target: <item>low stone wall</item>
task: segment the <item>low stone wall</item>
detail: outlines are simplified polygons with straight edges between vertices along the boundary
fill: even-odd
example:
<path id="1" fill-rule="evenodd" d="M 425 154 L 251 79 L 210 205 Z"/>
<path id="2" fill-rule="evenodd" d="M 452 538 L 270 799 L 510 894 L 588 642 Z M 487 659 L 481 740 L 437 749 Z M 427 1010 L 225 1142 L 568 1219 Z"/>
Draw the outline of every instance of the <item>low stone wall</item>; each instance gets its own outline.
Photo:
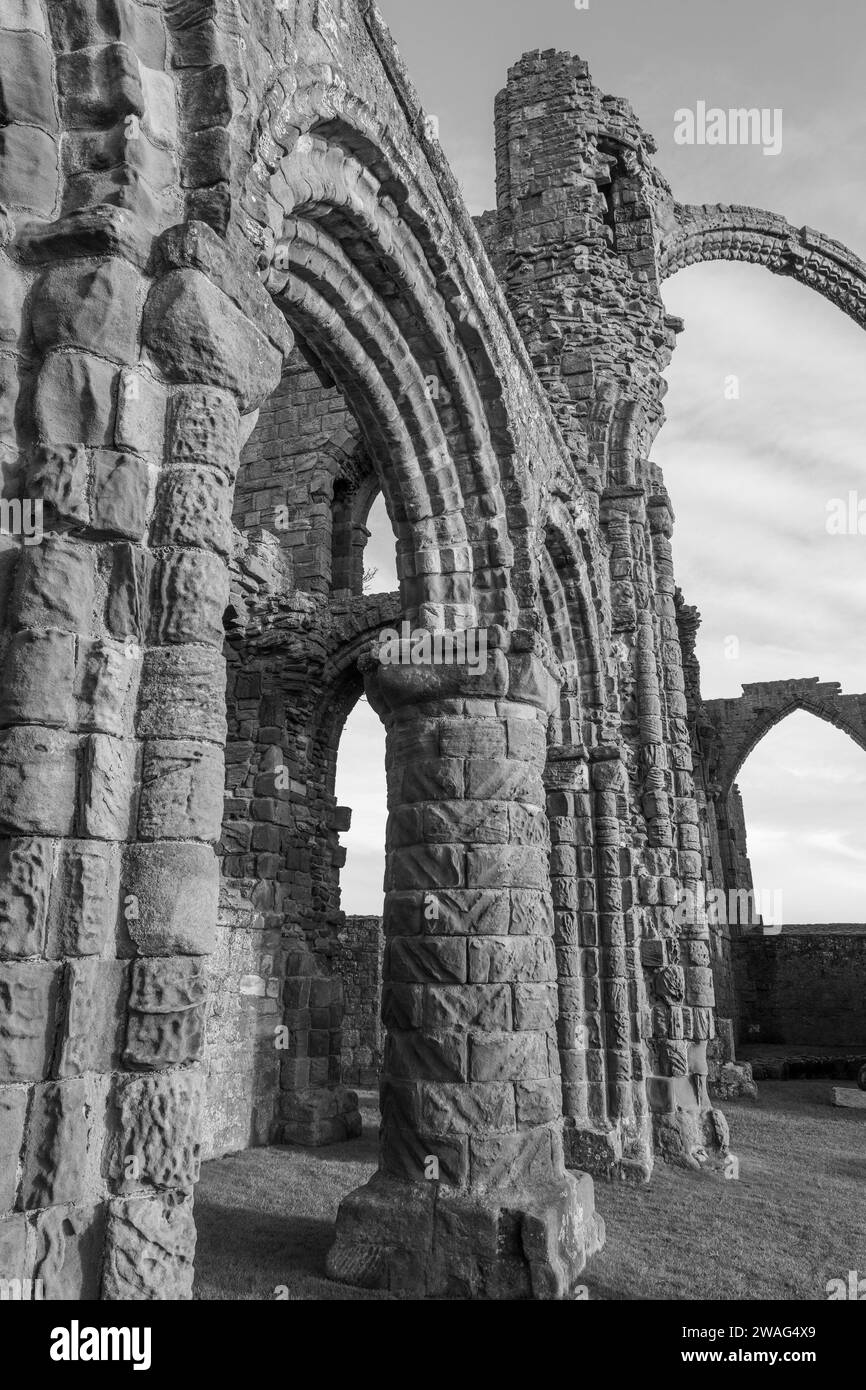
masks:
<path id="1" fill-rule="evenodd" d="M 786 926 L 779 936 L 751 935 L 734 939 L 732 947 L 740 1010 L 739 1042 L 808 1045 L 849 1048 L 866 1046 L 866 925 L 835 925 Z"/>
<path id="2" fill-rule="evenodd" d="M 332 961 L 334 970 L 343 980 L 344 1013 L 342 1047 L 342 1079 L 345 1085 L 360 1087 L 376 1087 L 382 1060 L 382 1028 L 380 1016 L 384 941 L 381 917 L 349 916 L 340 932 Z"/>

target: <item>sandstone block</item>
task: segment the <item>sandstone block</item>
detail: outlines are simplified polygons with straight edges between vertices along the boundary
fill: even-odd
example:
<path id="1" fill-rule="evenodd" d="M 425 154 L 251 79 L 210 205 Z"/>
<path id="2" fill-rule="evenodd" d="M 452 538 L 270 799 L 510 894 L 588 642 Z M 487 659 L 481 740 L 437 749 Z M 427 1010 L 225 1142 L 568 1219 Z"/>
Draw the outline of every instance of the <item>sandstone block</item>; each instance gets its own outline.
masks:
<path id="1" fill-rule="evenodd" d="M 17 1190 L 19 1157 L 22 1146 L 27 1105 L 27 1091 L 22 1087 L 2 1086 L 0 1090 L 0 1212 L 6 1212 L 13 1207 Z M 2 1253 L 0 1253 L 0 1277 L 11 1277 L 2 1267 Z M 0 1236 L 0 1251 L 2 1251 L 2 1236 Z M 4 1224 L 0 1222 L 0 1233 Z"/>
<path id="2" fill-rule="evenodd" d="M 136 746 L 129 741 L 102 734 L 95 734 L 86 739 L 83 750 L 80 798 L 79 827 L 82 836 L 94 839 L 126 841 L 134 824 Z"/>
<path id="3" fill-rule="evenodd" d="M 38 546 L 25 548 L 19 563 L 12 603 L 16 625 L 23 628 L 52 628 L 62 632 L 89 633 L 92 627 L 95 589 L 93 548 L 84 544 L 49 536 Z"/>
<path id="4" fill-rule="evenodd" d="M 79 1077 L 90 1071 L 105 1073 L 117 1068 L 120 1062 L 129 970 L 128 962 L 109 961 L 90 956 L 70 961 L 65 968 L 64 991 L 66 997 L 58 1075 L 62 1078 Z"/>
<path id="5" fill-rule="evenodd" d="M 23 1173 L 18 1203 L 21 1209 L 56 1206 L 68 1202 L 81 1202 L 95 1187 L 97 1178 L 98 1144 L 102 1121 L 98 1093 L 90 1079 L 76 1079 L 48 1082 L 35 1087 L 23 1157 Z"/>
<path id="6" fill-rule="evenodd" d="M 64 843 L 59 853 L 57 874 L 50 900 L 48 930 L 47 955 L 51 958 L 99 955 L 108 941 L 113 939 L 118 910 L 120 882 L 120 853 L 114 845 L 94 840 L 71 840 Z"/>
<path id="7" fill-rule="evenodd" d="M 181 469 L 170 470 L 162 474 L 154 532 L 155 543 L 170 546 L 191 546 L 210 549 L 227 558 L 231 556 L 234 542 L 231 521 L 231 493 L 228 479 L 222 471 L 196 464 L 191 464 Z"/>
<path id="8" fill-rule="evenodd" d="M 39 439 L 47 443 L 104 447 L 112 444 L 115 425 L 117 368 L 100 358 L 80 352 L 55 352 L 46 358 L 38 376 L 34 407 L 36 428 Z"/>
<path id="9" fill-rule="evenodd" d="M 122 1075 L 117 1077 L 113 1099 L 112 1136 L 109 1147 L 108 1175 L 118 1193 L 141 1192 L 141 1186 L 190 1191 L 198 1179 L 200 1158 L 200 1132 L 204 1091 L 204 1075 L 194 1069 L 138 1077 Z"/>
<path id="10" fill-rule="evenodd" d="M 113 443 L 119 451 L 149 456 L 155 461 L 162 461 L 167 403 L 167 389 L 142 371 L 126 368 L 121 371 L 117 396 L 116 422 Z"/>
<path id="11" fill-rule="evenodd" d="M 106 1220 L 105 1203 L 91 1205 L 51 1207 L 37 1213 L 33 1224 L 35 1245 L 34 1276 L 43 1282 L 44 1299 L 54 1301 L 93 1301 L 99 1297 L 99 1275 Z"/>
<path id="12" fill-rule="evenodd" d="M 40 956 L 43 948 L 54 859 L 54 843 L 44 839 L 7 839 L 0 841 L 0 958 Z"/>
<path id="13" fill-rule="evenodd" d="M 3 50 L 0 56 L 0 122 L 4 125 L 18 124 L 39 127 L 45 131 L 57 131 L 57 118 L 53 96 L 54 86 L 51 68 L 51 52 L 44 38 L 34 33 L 22 32 L 7 32 L 4 37 Z"/>
<path id="14" fill-rule="evenodd" d="M 110 1201 L 106 1238 L 102 1296 L 106 1300 L 183 1300 L 191 1298 L 192 1292 L 195 1233 L 191 1197 L 173 1195 L 152 1199 L 136 1198 Z"/>
<path id="15" fill-rule="evenodd" d="M 45 963 L 0 963 L 0 1084 L 42 1080 L 50 1064 L 53 1045 L 59 982 L 58 967 Z"/>
<path id="16" fill-rule="evenodd" d="M 172 270 L 155 284 L 145 304 L 143 339 L 163 371 L 172 381 L 203 384 L 230 389 L 236 396 L 242 414 L 261 405 L 278 383 L 283 357 L 234 303 L 198 270 Z"/>
<path id="17" fill-rule="evenodd" d="M 137 354 L 137 326 L 135 308 L 141 279 L 136 269 L 125 260 L 113 258 L 98 264 L 52 265 L 43 275 L 35 288 L 32 303 L 32 329 L 35 342 L 44 353 L 62 345 L 75 346 L 121 362 L 132 362 Z"/>
<path id="18" fill-rule="evenodd" d="M 43 500 L 45 520 L 50 524 L 63 524 L 73 528 L 86 526 L 89 515 L 87 499 L 88 477 L 88 463 L 86 451 L 79 445 L 50 446 L 36 445 L 27 470 L 27 483 L 28 495 Z"/>
<path id="19" fill-rule="evenodd" d="M 201 643 L 222 646 L 224 634 L 223 617 L 228 601 L 228 576 L 224 560 L 209 551 L 181 551 L 164 553 L 155 571 L 151 597 L 153 642 L 158 643 Z"/>
<path id="20" fill-rule="evenodd" d="M 239 421 L 237 405 L 232 394 L 225 390 L 202 386 L 186 386 L 177 388 L 172 401 L 167 438 L 167 459 L 174 466 L 205 464 L 222 470 L 230 481 L 235 479 L 239 461 L 238 433 Z"/>
<path id="21" fill-rule="evenodd" d="M 9 206 L 23 208 L 39 217 L 48 217 L 53 210 L 57 194 L 58 176 L 58 144 L 52 136 L 31 126 L 10 125 L 0 129 L 0 182 Z"/>
<path id="22" fill-rule="evenodd" d="M 224 777 L 224 763 L 221 749 L 209 743 L 191 740 L 153 740 L 145 743 L 138 825 L 139 836 L 145 840 L 173 838 L 204 840 L 215 843 L 220 839 Z"/>
<path id="23" fill-rule="evenodd" d="M 460 938 L 411 938 L 395 938 L 389 945 L 391 969 L 391 977 L 395 982 L 466 983 L 466 943 Z"/>
<path id="24" fill-rule="evenodd" d="M 129 846 L 126 852 L 123 886 L 124 896 L 134 898 L 126 913 L 129 935 L 139 954 L 144 956 L 207 955 L 214 949 L 214 936 L 217 917 L 219 884 L 216 859 L 211 848 L 205 845 L 188 843 L 156 842 Z"/>
<path id="25" fill-rule="evenodd" d="M 99 534 L 141 540 L 147 525 L 156 473 L 146 462 L 130 454 L 99 450 L 95 455 L 90 515 L 91 528 Z"/>
<path id="26" fill-rule="evenodd" d="M 7 648 L 0 680 L 0 724 L 28 724 L 62 728 L 72 722 L 73 710 L 72 696 L 75 661 L 75 637 L 70 633 L 26 630 L 14 634 Z"/>
<path id="27" fill-rule="evenodd" d="M 71 835 L 75 808 L 76 753 L 78 744 L 73 736 L 54 730 L 39 727 L 20 726 L 0 732 L 0 830 L 25 835 L 41 834 L 63 836 Z"/>
<path id="28" fill-rule="evenodd" d="M 67 126 L 89 128 L 111 125 L 130 114 L 144 116 L 145 107 L 139 63 L 135 55 L 125 43 L 114 42 L 102 45 L 94 49 L 73 51 L 57 58 L 58 85 L 61 93 L 64 121 Z"/>

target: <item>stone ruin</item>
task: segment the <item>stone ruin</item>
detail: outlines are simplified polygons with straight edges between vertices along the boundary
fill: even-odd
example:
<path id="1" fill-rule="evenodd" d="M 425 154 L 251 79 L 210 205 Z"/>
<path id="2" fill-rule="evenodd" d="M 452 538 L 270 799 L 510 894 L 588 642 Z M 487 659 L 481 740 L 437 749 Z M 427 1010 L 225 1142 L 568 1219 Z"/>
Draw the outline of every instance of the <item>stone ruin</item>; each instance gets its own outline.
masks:
<path id="1" fill-rule="evenodd" d="M 0 720 L 0 1274 L 43 1279 L 47 1298 L 188 1299 L 193 1289 L 193 1192 L 201 1157 L 269 1141 L 321 1142 L 358 1131 L 355 1094 L 344 1085 L 339 836 L 349 823 L 333 792 L 340 729 L 363 688 L 386 726 L 389 806 L 381 1002 L 383 1043 L 379 1172 L 341 1204 L 328 1270 L 336 1280 L 418 1296 L 566 1298 L 603 1236 L 593 1178 L 648 1179 L 656 1156 L 694 1169 L 727 1149 L 727 1125 L 707 1086 L 726 1026 L 713 990 L 721 949 L 703 905 L 730 838 L 720 795 L 737 760 L 727 742 L 730 702 L 699 701 L 691 616 L 676 591 L 671 558 L 673 511 L 651 448 L 663 420 L 664 377 L 682 322 L 665 312 L 661 282 L 683 266 L 712 258 L 753 262 L 816 289 L 862 325 L 866 316 L 865 266 L 839 243 L 753 208 L 678 204 L 628 103 L 598 91 L 583 60 L 555 51 L 528 53 L 510 71 L 496 108 L 497 209 L 473 221 L 372 0 L 7 0 L 0 46 L 0 354 L 5 498 L 42 505 L 43 534 L 3 537 Z M 383 665 L 380 633 L 403 622 L 426 633 L 473 633 L 486 664 Z M 368 510 L 381 492 L 396 536 L 399 593 L 365 597 L 361 580 Z M 684 893 L 696 904 L 685 925 L 673 915 Z"/>

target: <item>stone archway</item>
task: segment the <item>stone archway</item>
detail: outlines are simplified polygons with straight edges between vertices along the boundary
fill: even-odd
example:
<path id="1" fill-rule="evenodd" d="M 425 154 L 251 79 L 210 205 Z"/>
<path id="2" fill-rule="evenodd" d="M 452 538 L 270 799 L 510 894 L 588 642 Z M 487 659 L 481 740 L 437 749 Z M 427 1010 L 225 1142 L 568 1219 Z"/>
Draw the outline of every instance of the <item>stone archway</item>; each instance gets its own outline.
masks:
<path id="1" fill-rule="evenodd" d="M 389 1036 L 380 1175 L 343 1205 L 331 1269 L 340 1277 L 434 1294 L 565 1296 L 599 1237 L 588 1179 L 579 1184 L 563 1166 L 557 1052 L 551 1018 L 530 1008 L 532 988 L 555 985 L 546 850 L 523 844 L 511 804 L 542 806 L 543 729 L 557 699 L 558 675 L 534 629 L 536 571 L 530 558 L 536 496 L 525 463 L 562 458 L 550 411 L 471 225 L 405 91 L 380 21 L 363 6 L 347 20 L 366 57 L 350 83 L 341 68 L 342 33 L 324 0 L 256 13 L 254 31 L 242 37 L 197 9 L 146 7 L 117 40 L 103 14 L 53 13 L 50 32 L 15 31 L 7 52 L 33 82 L 4 145 L 6 266 L 33 349 L 14 363 L 34 407 L 11 431 L 29 489 L 47 505 L 50 531 L 42 545 L 15 553 L 15 581 L 8 599 L 0 810 L 21 941 L 4 934 L 4 991 L 26 1035 L 3 1054 L 16 1147 L 26 1153 L 1 1233 L 15 1263 L 36 1229 L 36 1268 L 56 1291 L 116 1298 L 189 1297 L 194 1243 L 191 1195 L 200 1156 L 206 961 L 214 945 L 223 796 L 223 617 L 229 610 L 230 515 L 240 448 L 286 365 L 294 332 L 347 398 L 374 456 L 398 539 L 402 611 L 426 630 L 479 629 L 490 643 L 488 674 L 479 680 L 458 666 L 422 672 L 369 667 L 367 685 L 388 726 L 391 796 L 386 984 Z M 251 799 L 252 820 L 262 829 L 281 824 L 273 754 Z M 39 127 L 39 181 L 30 189 L 14 142 Z M 78 158 L 61 173 L 55 158 L 58 126 Z M 299 35 L 309 60 L 274 62 Z M 119 140 L 119 176 L 105 172 L 109 141 Z M 430 1155 L 443 1176 L 429 1182 Z"/>
<path id="2" fill-rule="evenodd" d="M 847 733 L 861 748 L 866 749 L 866 695 L 843 694 L 840 683 L 822 681 L 817 677 L 800 679 L 746 684 L 740 697 L 704 701 L 701 706 L 704 723 L 704 743 L 708 776 L 718 787 L 719 796 L 727 797 L 741 767 L 758 743 L 776 725 L 796 710 L 803 710 Z"/>
<path id="3" fill-rule="evenodd" d="M 705 1090 L 715 1002 L 701 895 L 705 878 L 671 547 L 673 512 L 651 450 L 662 421 L 663 373 L 680 327 L 659 297 L 677 207 L 628 104 L 605 98 L 570 54 L 526 54 L 498 102 L 498 210 L 473 224 L 375 7 L 292 0 L 240 20 L 230 6 L 166 3 L 125 8 L 50 5 L 49 28 L 20 6 L 0 53 L 12 70 L 1 149 L 0 266 L 11 306 L 0 361 L 15 407 L 0 420 L 8 488 L 45 504 L 45 538 L 4 551 L 0 773 L 3 891 L 0 925 L 0 1096 L 4 1118 L 0 1246 L 17 1275 L 46 1278 L 50 1297 L 188 1298 L 195 1238 L 191 1198 L 201 1154 L 206 996 L 219 912 L 218 844 L 244 932 L 262 934 L 262 998 L 285 1020 L 313 978 L 285 945 L 327 912 L 338 826 L 316 755 L 314 694 L 338 698 L 348 659 L 387 728 L 389 798 L 381 1158 L 377 1177 L 342 1204 L 330 1267 L 336 1278 L 433 1297 L 566 1297 L 602 1234 L 585 1168 L 646 1179 L 655 1148 L 692 1168 L 728 1145 L 726 1126 Z M 397 536 L 399 597 L 376 612 L 333 578 L 334 487 L 357 463 L 363 448 Z M 260 418 L 316 441 L 308 467 L 292 462 L 285 531 L 276 524 L 270 458 L 262 451 L 262 497 L 237 471 Z M 460 659 L 387 665 L 374 638 L 386 611 L 437 637 L 472 632 L 485 647 L 483 671 Z M 267 408 L 296 371 L 336 423 L 329 439 Z M 284 1066 L 281 1105 L 333 1087 L 330 1037 L 324 1066 Z M 830 285 L 842 253 L 808 244 L 805 276 Z M 697 905 L 682 930 L 673 913 L 682 893 Z M 362 515 L 350 507 L 335 529 L 346 538 Z M 324 1031 L 298 1016 L 290 1033 Z"/>

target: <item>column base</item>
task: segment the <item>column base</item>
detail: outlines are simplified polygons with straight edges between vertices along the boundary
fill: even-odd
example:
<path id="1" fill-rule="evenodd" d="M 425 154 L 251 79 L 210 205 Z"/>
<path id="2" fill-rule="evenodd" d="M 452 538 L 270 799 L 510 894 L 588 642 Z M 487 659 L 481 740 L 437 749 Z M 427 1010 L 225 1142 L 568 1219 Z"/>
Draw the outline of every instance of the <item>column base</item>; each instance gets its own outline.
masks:
<path id="1" fill-rule="evenodd" d="M 357 1094 L 340 1085 L 307 1089 L 302 1091 L 283 1093 L 280 1102 L 280 1113 L 283 1118 L 275 1126 L 275 1143 L 292 1143 L 308 1147 L 318 1147 L 361 1137 L 362 1123 Z"/>
<path id="2" fill-rule="evenodd" d="M 604 1244 L 604 1223 L 595 1211 L 593 1184 L 588 1174 L 565 1174 L 561 1180 L 532 1192 L 485 1194 L 462 1193 L 436 1183 L 412 1184 L 379 1173 L 342 1201 L 337 1219 L 336 1240 L 328 1255 L 327 1272 L 332 1280 L 416 1298 L 475 1299 L 482 1300 L 569 1299 L 589 1258 Z"/>
<path id="3" fill-rule="evenodd" d="M 707 1095 L 705 1078 L 701 1076 L 674 1077 L 648 1077 L 648 1094 L 653 1115 L 654 1150 L 668 1163 L 697 1170 L 706 1166 L 709 1157 L 722 1158 L 729 1152 L 729 1129 L 723 1111 L 712 1107 Z"/>
<path id="4" fill-rule="evenodd" d="M 637 1186 L 649 1183 L 653 1168 L 653 1158 L 650 1135 L 638 1142 L 633 1142 L 632 1151 L 625 1151 L 621 1129 L 598 1130 L 573 1126 L 566 1119 L 563 1130 L 566 1167 L 578 1177 L 583 1173 L 607 1181 L 623 1181 Z"/>
<path id="5" fill-rule="evenodd" d="M 743 1098 L 757 1098 L 758 1089 L 753 1077 L 751 1065 L 747 1063 L 727 1062 L 709 1070 L 708 1085 L 717 1099 L 724 1100 Z"/>

